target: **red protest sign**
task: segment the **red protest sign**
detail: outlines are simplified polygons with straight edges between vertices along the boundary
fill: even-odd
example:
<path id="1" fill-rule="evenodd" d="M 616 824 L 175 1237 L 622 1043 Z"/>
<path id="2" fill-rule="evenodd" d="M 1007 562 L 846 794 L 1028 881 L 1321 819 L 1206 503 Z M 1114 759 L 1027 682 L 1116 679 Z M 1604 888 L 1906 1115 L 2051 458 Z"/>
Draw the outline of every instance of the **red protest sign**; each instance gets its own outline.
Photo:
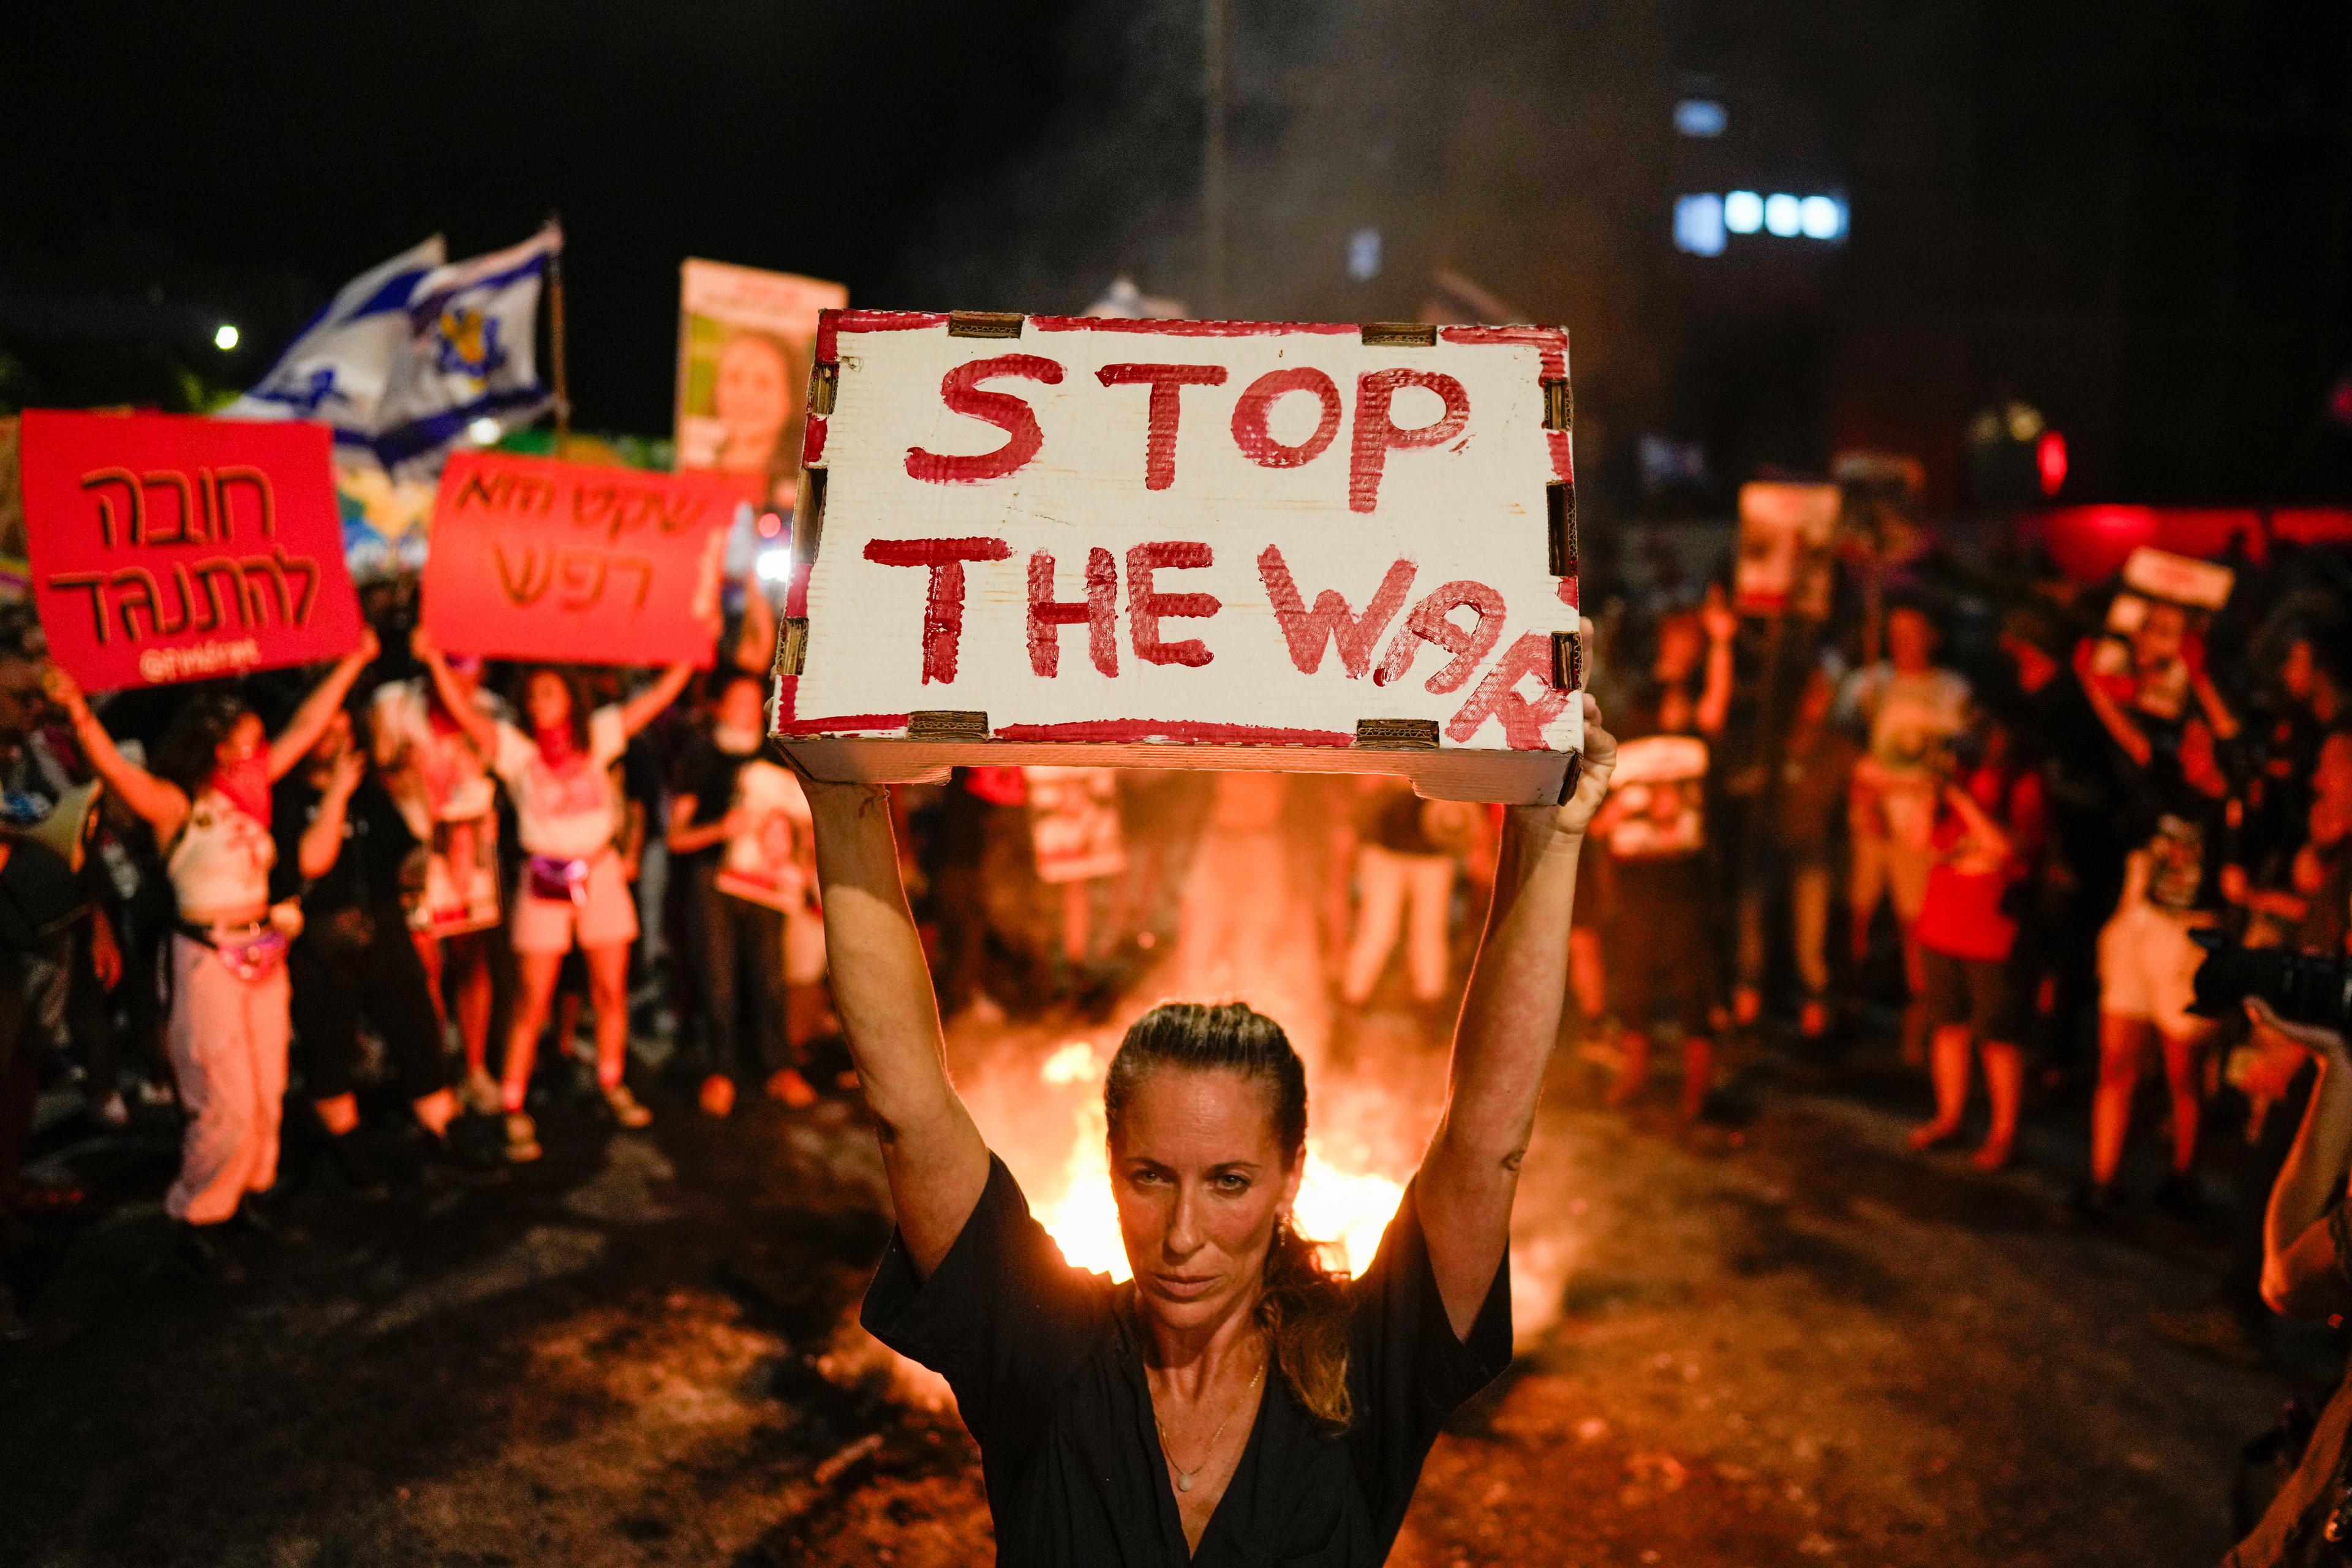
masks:
<path id="1" fill-rule="evenodd" d="M 445 650 L 487 657 L 585 663 L 709 663 L 721 553 L 738 500 L 724 479 L 464 451 L 449 458 L 436 498 L 431 550 L 424 578 L 423 623 Z"/>
<path id="2" fill-rule="evenodd" d="M 307 423 L 258 423 L 174 416 L 89 414 L 29 410 L 22 416 L 22 483 L 36 605 L 55 657 L 86 686 L 102 689 L 173 682 L 340 657 L 358 645 L 362 619 L 343 558 L 327 427 Z"/>

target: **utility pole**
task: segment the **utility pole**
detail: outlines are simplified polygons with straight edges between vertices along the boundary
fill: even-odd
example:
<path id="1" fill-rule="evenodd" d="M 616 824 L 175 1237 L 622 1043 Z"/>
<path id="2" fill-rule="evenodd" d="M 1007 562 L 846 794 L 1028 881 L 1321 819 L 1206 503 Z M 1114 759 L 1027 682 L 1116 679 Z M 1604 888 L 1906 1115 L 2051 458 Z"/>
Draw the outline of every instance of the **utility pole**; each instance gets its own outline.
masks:
<path id="1" fill-rule="evenodd" d="M 1203 63 L 1205 117 L 1205 144 L 1202 190 L 1206 296 L 1201 306 L 1202 316 L 1215 318 L 1228 310 L 1226 270 L 1226 47 L 1229 0 L 1203 0 Z"/>

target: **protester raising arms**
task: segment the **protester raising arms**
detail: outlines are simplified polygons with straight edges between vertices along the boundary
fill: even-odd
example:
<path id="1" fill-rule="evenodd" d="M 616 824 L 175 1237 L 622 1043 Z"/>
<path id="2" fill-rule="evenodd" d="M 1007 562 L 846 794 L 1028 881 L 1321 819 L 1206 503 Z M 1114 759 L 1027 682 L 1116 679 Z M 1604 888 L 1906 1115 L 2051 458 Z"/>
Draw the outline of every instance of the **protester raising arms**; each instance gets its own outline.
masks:
<path id="1" fill-rule="evenodd" d="M 563 956 L 577 941 L 586 961 L 595 1023 L 597 1081 L 613 1117 L 624 1127 L 643 1127 L 651 1118 L 623 1081 L 627 1041 L 627 962 L 639 930 L 624 866 L 612 843 L 621 803 L 608 770 L 635 736 L 676 700 L 694 672 L 691 663 L 677 662 L 627 702 L 588 710 L 565 671 L 553 666 L 534 667 L 525 677 L 523 708 L 530 732 L 479 710 L 427 632 L 413 633 L 412 649 L 425 666 L 444 705 L 505 784 L 514 805 L 525 864 L 509 924 L 520 979 L 500 1083 L 510 1160 L 528 1161 L 540 1155 L 535 1126 L 524 1110 L 539 1035 L 548 1017 Z"/>
<path id="2" fill-rule="evenodd" d="M 1370 1269 L 1350 1282 L 1325 1274 L 1288 1218 L 1303 1171 L 1307 1099 L 1302 1066 L 1277 1025 L 1241 1005 L 1164 1004 L 1132 1026 L 1109 1069 L 1105 1094 L 1111 1184 L 1134 1281 L 1127 1287 L 1066 1266 L 948 1079 L 937 1003 L 904 892 L 886 795 L 871 786 L 808 784 L 837 1003 L 880 1138 L 898 1227 L 866 1301 L 865 1323 L 886 1342 L 945 1374 L 981 1447 L 1001 1560 L 1029 1563 L 1314 1561 L 1337 1565 L 1379 1563 L 1391 1546 L 1439 1421 L 1505 1367 L 1510 1355 L 1507 1237 L 1516 1184 L 1563 1003 L 1576 868 L 1586 827 L 1603 797 L 1616 749 L 1586 697 L 1588 764 L 1570 804 L 1509 811 L 1488 920 L 1455 1033 L 1447 1101 L 1425 1155 Z"/>
<path id="3" fill-rule="evenodd" d="M 373 630 L 313 689 L 278 735 L 268 737 L 259 719 L 234 695 L 207 693 L 184 704 L 156 747 L 153 772 L 126 758 L 97 720 L 77 681 L 55 664 L 47 670 L 48 689 L 94 768 L 128 807 L 149 824 L 163 852 L 178 906 L 178 927 L 170 945 L 173 984 L 166 1043 L 188 1118 L 181 1173 L 164 1198 L 167 1213 L 188 1227 L 182 1237 L 191 1262 L 206 1272 L 227 1267 L 204 1232 L 236 1217 L 245 1194 L 268 1190 L 275 1182 L 289 1036 L 288 976 L 282 960 L 299 917 L 291 905 L 273 910 L 268 883 L 276 855 L 271 831 L 271 786 L 299 765 L 328 726 L 359 675 L 380 651 Z"/>

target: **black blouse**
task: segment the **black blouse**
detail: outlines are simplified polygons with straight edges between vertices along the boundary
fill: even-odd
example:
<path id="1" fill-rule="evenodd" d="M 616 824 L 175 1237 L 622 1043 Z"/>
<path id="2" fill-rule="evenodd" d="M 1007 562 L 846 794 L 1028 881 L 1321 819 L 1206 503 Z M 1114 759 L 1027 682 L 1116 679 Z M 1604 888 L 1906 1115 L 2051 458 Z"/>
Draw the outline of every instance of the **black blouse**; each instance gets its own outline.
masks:
<path id="1" fill-rule="evenodd" d="M 944 1375 L 981 1449 L 1001 1565 L 1010 1568 L 1370 1568 L 1386 1559 L 1442 1421 L 1504 1369 L 1512 1358 L 1507 1255 L 1465 1342 L 1454 1337 L 1430 1264 L 1411 1185 L 1368 1271 L 1350 1283 L 1349 1381 L 1356 1416 L 1347 1435 L 1328 1436 L 1296 1401 L 1278 1375 L 1270 1377 L 1237 1468 L 1191 1558 L 1153 1419 L 1139 1331 L 1109 1277 L 1068 1266 L 1002 1162 L 992 1157 L 988 1185 L 940 1268 L 919 1282 L 900 1237 L 894 1237 L 866 1299 L 862 1321 L 883 1343 Z"/>

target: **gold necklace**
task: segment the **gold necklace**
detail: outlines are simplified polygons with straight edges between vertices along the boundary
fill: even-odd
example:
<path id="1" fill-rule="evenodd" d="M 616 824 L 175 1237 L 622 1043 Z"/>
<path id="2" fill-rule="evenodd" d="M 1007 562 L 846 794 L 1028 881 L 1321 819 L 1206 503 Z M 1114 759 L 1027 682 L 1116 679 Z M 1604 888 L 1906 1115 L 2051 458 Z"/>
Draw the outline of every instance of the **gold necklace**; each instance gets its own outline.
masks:
<path id="1" fill-rule="evenodd" d="M 1256 1388 L 1265 1370 L 1264 1358 L 1255 1373 L 1242 1400 L 1229 1410 L 1213 1433 L 1202 1460 L 1189 1469 L 1174 1461 L 1164 1427 L 1155 1407 L 1153 1414 L 1155 1427 L 1162 1442 L 1163 1453 L 1176 1475 L 1176 1488 L 1181 1492 L 1189 1492 L 1192 1486 L 1192 1478 L 1207 1466 L 1218 1451 L 1218 1445 L 1234 1415 L 1247 1402 L 1248 1395 Z"/>

